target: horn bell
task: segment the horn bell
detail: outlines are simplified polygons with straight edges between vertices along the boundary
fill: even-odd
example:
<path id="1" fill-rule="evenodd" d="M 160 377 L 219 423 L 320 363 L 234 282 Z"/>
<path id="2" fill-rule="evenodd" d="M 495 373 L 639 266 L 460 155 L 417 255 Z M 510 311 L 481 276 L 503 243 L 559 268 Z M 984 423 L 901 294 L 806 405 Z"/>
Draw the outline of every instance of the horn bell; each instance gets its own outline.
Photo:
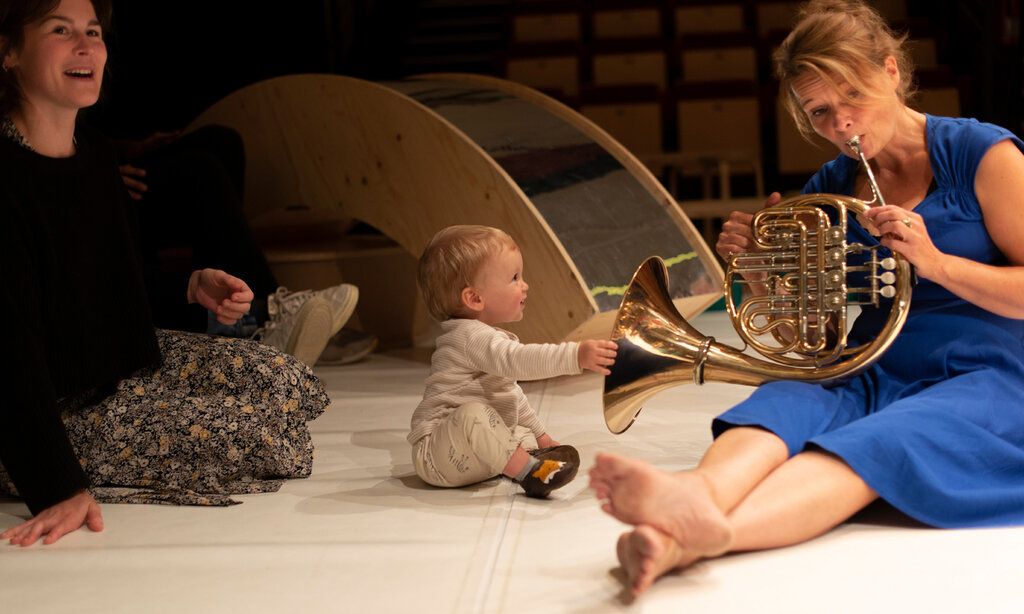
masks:
<path id="1" fill-rule="evenodd" d="M 708 369 L 718 371 L 721 364 L 746 365 L 746 371 L 740 370 L 720 379 L 752 385 L 760 384 L 767 379 L 756 372 L 761 370 L 748 363 L 748 357 L 730 347 L 715 343 L 714 339 L 697 331 L 678 311 L 670 298 L 667 267 L 661 258 L 651 256 L 637 269 L 624 295 L 610 338 L 618 344 L 617 358 L 604 382 L 604 419 L 611 433 L 620 434 L 632 425 L 647 399 L 661 391 L 692 379 L 696 383 L 702 383 Z M 712 366 L 708 359 L 713 355 L 717 357 Z"/>

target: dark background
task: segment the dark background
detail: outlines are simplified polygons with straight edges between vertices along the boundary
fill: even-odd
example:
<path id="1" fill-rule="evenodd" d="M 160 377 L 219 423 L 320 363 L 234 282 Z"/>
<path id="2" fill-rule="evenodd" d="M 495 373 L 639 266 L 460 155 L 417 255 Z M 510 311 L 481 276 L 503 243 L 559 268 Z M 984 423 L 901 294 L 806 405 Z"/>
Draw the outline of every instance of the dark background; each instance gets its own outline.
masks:
<path id="1" fill-rule="evenodd" d="M 375 80 L 389 79 L 431 70 L 464 70 L 502 76 L 502 57 L 510 43 L 502 22 L 517 4 L 510 0 L 299 0 L 284 2 L 256 0 L 114 0 L 114 24 L 107 36 L 110 58 L 104 97 L 89 118 L 113 137 L 142 137 L 155 130 L 180 129 L 215 102 L 243 86 L 279 75 L 314 72 L 337 73 Z M 908 13 L 914 18 L 906 28 L 925 27 L 938 39 L 940 58 L 964 82 L 963 114 L 996 123 L 1023 135 L 1024 59 L 1021 43 L 1021 0 L 907 0 Z M 467 23 L 463 31 L 438 29 L 437 23 Z"/>
<path id="2" fill-rule="evenodd" d="M 143 137 L 154 131 L 182 128 L 208 107 L 238 88 L 276 76 L 301 73 L 335 73 L 371 79 L 395 78 L 409 74 L 399 60 L 410 23 L 418 13 L 415 1 L 339 0 L 295 0 L 287 2 L 259 0 L 114 0 L 113 23 L 106 36 L 110 56 L 102 100 L 90 113 L 90 119 L 114 137 Z"/>

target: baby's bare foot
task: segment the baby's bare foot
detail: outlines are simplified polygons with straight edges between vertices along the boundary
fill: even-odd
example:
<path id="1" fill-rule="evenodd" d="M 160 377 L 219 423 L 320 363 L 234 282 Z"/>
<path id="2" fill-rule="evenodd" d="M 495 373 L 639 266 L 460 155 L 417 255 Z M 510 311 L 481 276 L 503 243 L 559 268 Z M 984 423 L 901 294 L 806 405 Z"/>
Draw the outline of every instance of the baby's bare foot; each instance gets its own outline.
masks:
<path id="1" fill-rule="evenodd" d="M 709 487 L 702 476 L 692 472 L 671 474 L 657 469 L 645 462 L 600 452 L 590 473 L 591 485 L 605 512 L 624 522 L 635 525 L 649 525 L 670 536 L 684 549 L 702 556 L 716 556 L 728 550 L 732 542 L 732 531 L 727 519 L 713 501 Z"/>
<path id="2" fill-rule="evenodd" d="M 634 530 L 620 535 L 617 545 L 618 559 L 627 577 L 627 587 L 634 596 L 638 596 L 649 588 L 655 580 L 673 570 L 685 567 L 697 561 L 700 557 L 693 553 L 683 550 L 672 537 L 648 525 L 641 525 Z"/>

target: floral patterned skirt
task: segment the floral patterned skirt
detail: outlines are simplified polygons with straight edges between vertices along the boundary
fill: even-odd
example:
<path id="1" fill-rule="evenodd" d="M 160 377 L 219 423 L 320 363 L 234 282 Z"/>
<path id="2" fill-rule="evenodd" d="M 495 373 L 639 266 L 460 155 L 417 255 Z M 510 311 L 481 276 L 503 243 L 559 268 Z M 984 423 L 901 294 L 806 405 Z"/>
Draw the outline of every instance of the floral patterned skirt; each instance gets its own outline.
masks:
<path id="1" fill-rule="evenodd" d="M 278 491 L 285 479 L 307 477 L 312 471 L 313 447 L 307 423 L 319 416 L 330 402 L 320 381 L 299 360 L 252 341 L 174 331 L 156 331 L 163 358 L 159 367 L 143 369 L 118 382 L 113 392 L 92 391 L 61 400 L 59 407 L 69 438 L 92 484 L 92 495 L 102 503 L 153 503 L 224 506 L 236 503 L 229 495 Z M 17 495 L 7 474 L 0 465 L 0 495 Z"/>

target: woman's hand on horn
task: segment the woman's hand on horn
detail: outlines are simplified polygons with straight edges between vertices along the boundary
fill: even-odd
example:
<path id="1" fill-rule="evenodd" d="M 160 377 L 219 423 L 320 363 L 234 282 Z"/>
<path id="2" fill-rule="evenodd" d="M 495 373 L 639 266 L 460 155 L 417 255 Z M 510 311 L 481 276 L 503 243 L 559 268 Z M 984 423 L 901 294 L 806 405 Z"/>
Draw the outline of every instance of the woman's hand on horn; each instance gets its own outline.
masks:
<path id="1" fill-rule="evenodd" d="M 722 231 L 715 246 L 716 251 L 721 258 L 727 261 L 732 256 L 738 253 L 756 251 L 752 233 L 752 226 L 753 214 L 740 211 L 733 211 L 723 224 Z M 782 199 L 779 192 L 774 192 L 766 199 L 764 209 L 778 204 Z"/>
<path id="2" fill-rule="evenodd" d="M 939 265 L 942 255 L 931 239 L 923 219 L 918 213 L 893 205 L 887 205 L 869 208 L 864 215 L 882 234 L 879 241 L 885 247 L 901 255 L 916 268 L 917 273 L 922 277 L 935 279 L 931 274 L 933 268 Z"/>

